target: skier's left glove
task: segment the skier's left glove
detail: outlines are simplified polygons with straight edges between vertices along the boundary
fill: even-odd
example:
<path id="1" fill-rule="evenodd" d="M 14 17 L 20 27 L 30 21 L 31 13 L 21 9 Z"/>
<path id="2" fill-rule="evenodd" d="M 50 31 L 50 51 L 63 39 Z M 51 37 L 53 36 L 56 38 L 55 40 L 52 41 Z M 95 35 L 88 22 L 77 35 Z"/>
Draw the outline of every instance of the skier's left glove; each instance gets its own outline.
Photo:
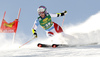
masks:
<path id="1" fill-rule="evenodd" d="M 34 35 L 37 39 L 37 34 L 35 29 L 32 29 L 33 36 Z"/>
<path id="2" fill-rule="evenodd" d="M 66 9 L 65 11 L 64 11 L 61 13 L 57 13 L 57 17 L 66 15 L 67 13 Z"/>

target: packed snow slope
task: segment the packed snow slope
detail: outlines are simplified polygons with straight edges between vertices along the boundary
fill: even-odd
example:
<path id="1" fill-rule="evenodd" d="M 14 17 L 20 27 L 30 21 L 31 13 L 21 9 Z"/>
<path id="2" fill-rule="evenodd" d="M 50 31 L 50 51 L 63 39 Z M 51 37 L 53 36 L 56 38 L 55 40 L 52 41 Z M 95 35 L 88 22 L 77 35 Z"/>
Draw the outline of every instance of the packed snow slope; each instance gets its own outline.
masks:
<path id="1" fill-rule="evenodd" d="M 5 34 L 0 33 L 0 57 L 99 57 L 100 55 L 100 45 L 99 47 L 100 39 L 100 24 L 99 26 L 100 22 L 100 12 L 97 13 L 89 17 L 85 22 L 76 24 L 77 25 L 67 25 L 66 27 L 66 25 L 62 28 L 64 28 L 64 33 L 67 35 L 62 36 L 61 34 L 57 34 L 57 35 L 51 38 L 37 38 L 32 41 L 21 48 L 18 47 L 27 41 L 24 40 L 29 36 L 23 34 L 19 34 L 17 35 L 15 40 L 16 40 L 14 44 L 12 44 L 12 37 L 13 39 L 12 35 L 14 34 Z M 83 46 L 77 47 L 79 46 L 75 47 L 70 47 L 66 48 L 68 47 L 58 48 L 39 48 L 37 47 L 37 43 L 40 43 L 38 42 L 51 44 L 54 43 L 59 43 L 71 45 L 83 45 L 93 43 L 98 43 L 98 45 Z"/>

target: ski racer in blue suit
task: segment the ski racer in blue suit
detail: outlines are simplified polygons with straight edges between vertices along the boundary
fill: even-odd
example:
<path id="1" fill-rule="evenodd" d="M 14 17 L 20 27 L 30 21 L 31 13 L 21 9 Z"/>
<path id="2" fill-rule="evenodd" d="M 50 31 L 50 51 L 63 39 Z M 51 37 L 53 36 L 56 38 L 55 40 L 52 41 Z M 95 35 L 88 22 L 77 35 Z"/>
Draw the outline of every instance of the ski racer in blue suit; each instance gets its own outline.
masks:
<path id="1" fill-rule="evenodd" d="M 67 14 L 67 11 L 65 11 L 61 13 L 52 14 L 47 12 L 47 8 L 45 6 L 41 6 L 37 9 L 39 16 L 35 21 L 32 29 L 33 36 L 34 34 L 36 38 L 37 36 L 36 30 L 38 26 L 38 25 L 42 25 L 41 26 L 46 32 L 47 36 L 52 36 L 56 34 L 54 33 L 62 33 L 63 31 L 61 27 L 56 23 L 52 21 L 51 17 L 58 17 L 63 16 Z"/>

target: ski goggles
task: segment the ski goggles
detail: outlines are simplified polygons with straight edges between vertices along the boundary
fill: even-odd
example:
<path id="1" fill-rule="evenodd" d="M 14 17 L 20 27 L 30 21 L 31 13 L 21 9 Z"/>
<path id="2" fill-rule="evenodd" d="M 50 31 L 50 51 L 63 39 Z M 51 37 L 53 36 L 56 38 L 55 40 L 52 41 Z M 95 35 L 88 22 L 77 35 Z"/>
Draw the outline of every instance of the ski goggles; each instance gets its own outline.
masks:
<path id="1" fill-rule="evenodd" d="M 44 14 L 46 13 L 44 12 L 39 12 L 39 15 Z"/>

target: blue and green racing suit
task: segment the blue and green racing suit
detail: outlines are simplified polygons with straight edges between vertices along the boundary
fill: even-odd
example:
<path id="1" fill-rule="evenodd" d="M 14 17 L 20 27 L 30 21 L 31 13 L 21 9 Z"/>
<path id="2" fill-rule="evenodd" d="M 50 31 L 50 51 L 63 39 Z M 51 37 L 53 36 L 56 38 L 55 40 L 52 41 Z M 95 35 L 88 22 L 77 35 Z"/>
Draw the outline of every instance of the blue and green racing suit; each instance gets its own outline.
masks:
<path id="1" fill-rule="evenodd" d="M 39 15 L 38 19 L 35 20 L 34 24 L 32 29 L 35 29 L 36 30 L 39 24 L 46 32 L 47 36 L 50 36 L 56 34 L 54 33 L 59 33 L 63 32 L 62 28 L 57 24 L 56 23 L 52 21 L 51 17 L 59 17 L 57 12 L 57 14 L 51 14 L 47 13 L 45 17 L 46 18 L 41 18 Z"/>

